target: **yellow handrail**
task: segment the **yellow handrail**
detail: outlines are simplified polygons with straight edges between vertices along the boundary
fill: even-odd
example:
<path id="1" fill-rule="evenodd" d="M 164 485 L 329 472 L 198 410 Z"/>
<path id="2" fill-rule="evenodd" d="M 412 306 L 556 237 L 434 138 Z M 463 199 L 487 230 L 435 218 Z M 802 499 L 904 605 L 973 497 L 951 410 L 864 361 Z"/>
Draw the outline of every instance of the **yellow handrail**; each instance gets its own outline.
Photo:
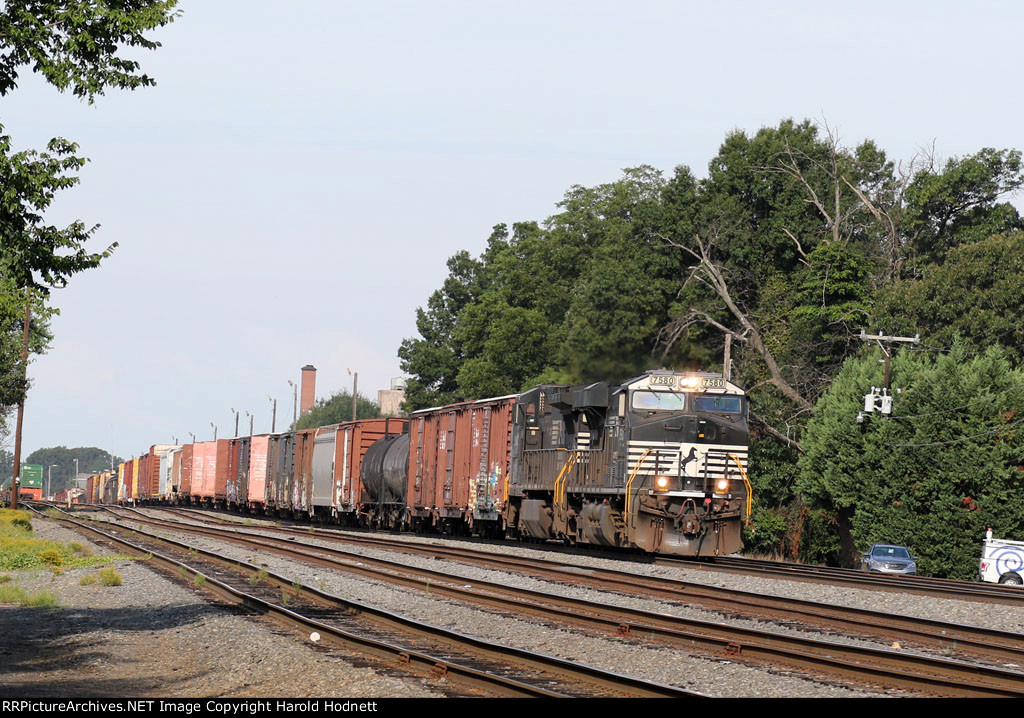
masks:
<path id="1" fill-rule="evenodd" d="M 652 453 L 653 449 L 646 449 L 638 460 L 626 483 L 626 505 L 625 512 L 627 517 L 631 515 L 631 505 L 632 501 L 631 496 L 631 485 L 638 474 L 641 465 L 648 455 Z"/>
<path id="2" fill-rule="evenodd" d="M 554 483 L 554 500 L 556 504 L 560 504 L 564 503 L 566 497 L 565 486 L 569 473 L 576 462 L 578 453 L 574 451 L 568 455 Z M 560 451 L 568 451 L 565 449 L 556 449 Z"/>
<path id="3" fill-rule="evenodd" d="M 746 472 L 739 457 L 735 454 L 730 453 L 727 456 L 732 459 L 737 465 L 744 482 L 747 494 L 746 509 L 746 516 L 745 521 L 748 526 L 752 508 L 752 502 L 753 498 L 752 493 L 752 487 L 750 483 Z"/>

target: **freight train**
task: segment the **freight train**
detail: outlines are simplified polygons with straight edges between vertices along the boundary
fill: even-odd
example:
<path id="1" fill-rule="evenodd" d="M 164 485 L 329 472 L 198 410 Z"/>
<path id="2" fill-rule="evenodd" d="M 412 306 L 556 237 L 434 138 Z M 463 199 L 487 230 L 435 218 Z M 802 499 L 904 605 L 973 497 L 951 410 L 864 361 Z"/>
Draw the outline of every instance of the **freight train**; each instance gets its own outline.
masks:
<path id="1" fill-rule="evenodd" d="M 740 550 L 742 525 L 750 515 L 751 489 L 747 476 L 748 443 L 747 398 L 742 390 L 716 373 L 654 370 L 621 384 L 541 385 L 523 393 L 420 410 L 405 418 L 359 420 L 319 428 L 195 443 L 182 446 L 154 445 L 147 454 L 120 465 L 116 471 L 90 477 L 83 501 L 99 503 L 165 503 L 222 506 L 261 514 L 303 516 L 316 520 L 403 530 L 465 533 L 510 539 L 629 548 L 699 558 L 726 554 Z"/>

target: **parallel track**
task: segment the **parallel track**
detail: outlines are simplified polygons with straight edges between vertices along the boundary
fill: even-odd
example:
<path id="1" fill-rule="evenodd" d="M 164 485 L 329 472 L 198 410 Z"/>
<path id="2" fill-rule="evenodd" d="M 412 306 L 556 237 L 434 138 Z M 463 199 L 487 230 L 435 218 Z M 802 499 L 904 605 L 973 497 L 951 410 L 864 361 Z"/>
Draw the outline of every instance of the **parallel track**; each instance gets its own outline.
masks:
<path id="1" fill-rule="evenodd" d="M 1024 696 L 1024 674 L 995 667 L 874 648 L 868 648 L 731 626 L 612 606 L 535 591 L 510 589 L 502 585 L 454 577 L 444 572 L 412 568 L 402 564 L 344 551 L 297 543 L 294 539 L 283 540 L 233 528 L 205 528 L 148 518 L 134 510 L 123 509 L 115 512 L 136 514 L 130 520 L 241 544 L 250 549 L 271 551 L 291 559 L 357 574 L 381 581 L 422 588 L 466 602 L 481 604 L 516 615 L 529 614 L 546 621 L 586 626 L 593 629 L 672 644 L 750 660 L 765 661 L 839 676 L 943 695 L 970 696 Z M 997 651 L 1002 659 L 1024 660 L 1024 644 L 1019 636 L 1011 633 Z M 961 635 L 956 641 L 962 650 L 965 643 L 976 652 L 991 655 L 985 642 L 1000 632 L 992 632 L 981 642 Z M 918 639 L 930 636 L 946 647 L 955 644 L 948 634 L 916 630 Z M 601 587 L 609 588 L 608 574 L 619 573 L 596 571 L 589 578 Z M 579 583 L 581 572 L 564 570 L 561 579 Z M 632 587 L 648 578 L 630 574 L 624 583 Z M 693 594 L 669 591 L 670 598 L 688 600 Z M 338 540 L 333 533 L 316 532 L 315 538 Z M 439 549 L 432 545 L 428 553 L 436 557 Z M 263 528 L 293 534 L 295 530 Z M 956 627 L 962 635 L 971 629 Z M 499 559 L 507 567 L 512 561 Z M 948 632 L 953 624 L 942 624 Z M 736 609 L 735 595 L 730 608 Z"/>
<path id="2" fill-rule="evenodd" d="M 108 527 L 104 530 L 67 517 L 56 519 L 97 535 L 165 568 L 195 577 L 194 582 L 232 604 L 242 606 L 308 633 L 316 631 L 325 643 L 338 645 L 367 654 L 390 659 L 393 668 L 426 674 L 493 695 L 527 697 L 691 697 L 701 695 L 676 687 L 657 684 L 570 661 L 492 643 L 427 624 L 298 584 L 247 562 L 230 559 L 145 532 Z M 185 553 L 186 560 L 177 560 L 154 548 Z M 118 534 L 129 533 L 131 541 Z"/>

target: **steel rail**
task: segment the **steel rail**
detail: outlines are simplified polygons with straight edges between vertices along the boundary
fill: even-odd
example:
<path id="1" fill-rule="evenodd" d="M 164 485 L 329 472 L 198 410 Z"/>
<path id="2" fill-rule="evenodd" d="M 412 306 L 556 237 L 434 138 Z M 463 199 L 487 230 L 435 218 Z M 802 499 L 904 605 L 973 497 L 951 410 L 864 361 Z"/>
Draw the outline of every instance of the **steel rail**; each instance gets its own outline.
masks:
<path id="1" fill-rule="evenodd" d="M 1024 589 L 1010 586 L 918 576 L 892 576 L 849 569 L 808 565 L 732 556 L 719 556 L 710 561 L 645 553 L 639 560 L 644 563 L 691 570 L 760 575 L 778 579 L 809 582 L 826 582 L 867 590 L 880 590 L 1015 606 L 1024 606 Z M 205 516 L 207 521 L 237 525 L 237 521 L 221 517 L 210 511 L 190 508 L 152 506 L 155 508 Z M 612 560 L 637 560 L 634 554 L 622 552 L 609 552 L 596 548 L 585 550 L 590 556 Z M 557 553 L 582 553 L 581 548 L 524 543 L 520 546 Z M 467 540 L 468 543 L 501 546 L 504 542 Z M 361 541 L 387 541 L 367 535 Z"/>
<path id="2" fill-rule="evenodd" d="M 590 697 L 596 694 L 623 697 L 698 697 L 702 694 L 676 687 L 655 683 L 571 661 L 491 642 L 417 621 L 373 606 L 335 596 L 308 586 L 303 586 L 248 562 L 232 559 L 147 532 L 128 529 L 146 539 L 197 555 L 250 576 L 259 576 L 318 602 L 370 617 L 375 621 L 405 632 L 413 632 L 460 647 L 470 652 L 484 656 L 494 665 L 517 665 L 542 674 L 541 683 L 577 683 Z M 353 634 L 252 595 L 173 559 L 74 519 L 61 517 L 56 519 L 100 535 L 139 555 L 148 555 L 160 565 L 176 569 L 181 566 L 192 575 L 204 575 L 203 585 L 231 603 L 246 606 L 273 617 L 331 637 L 329 641 L 352 647 L 361 652 L 398 659 L 403 664 L 437 675 L 441 674 L 472 686 L 486 685 L 491 692 L 506 696 L 567 697 L 572 694 L 469 666 L 437 656 Z"/>
<path id="3" fill-rule="evenodd" d="M 269 551 L 303 562 L 354 573 L 373 579 L 436 592 L 463 601 L 486 605 L 508 613 L 533 615 L 549 622 L 553 620 L 689 648 L 698 647 L 732 657 L 767 661 L 861 680 L 882 681 L 889 686 L 922 690 L 949 696 L 998 697 L 1024 697 L 1024 674 L 997 668 L 879 648 L 869 648 L 690 619 L 525 589 L 511 589 L 501 584 L 453 576 L 445 572 L 412 567 L 392 561 L 294 541 L 245 532 L 170 522 L 151 518 L 129 518 L 131 520 L 236 543 L 253 549 Z M 358 561 L 360 565 L 341 563 L 333 556 Z"/>
<path id="4" fill-rule="evenodd" d="M 803 599 L 778 597 L 680 580 L 642 575 L 613 569 L 593 568 L 584 569 L 548 559 L 503 556 L 478 549 L 407 542 L 396 542 L 373 536 L 353 535 L 317 529 L 315 534 L 318 539 L 374 546 L 411 554 L 445 558 L 508 571 L 513 571 L 553 580 L 648 597 L 654 597 L 700 605 L 709 609 L 780 621 L 799 620 L 809 625 L 855 632 L 865 635 L 929 646 L 944 650 L 973 653 L 993 660 L 1024 664 L 1024 634 L 915 617 L 902 616 L 880 611 L 827 604 Z M 309 536 L 309 530 L 270 526 L 244 526 L 235 521 L 213 518 L 214 523 L 250 530 Z M 207 512 L 179 511 L 195 520 L 207 516 Z"/>
<path id="5" fill-rule="evenodd" d="M 1015 606 L 1024 606 L 1024 590 L 1010 586 L 918 576 L 894 576 L 842 568 L 815 566 L 737 557 L 717 557 L 713 563 L 700 562 L 666 556 L 656 556 L 653 562 L 657 565 L 696 570 L 762 575 L 778 579 L 811 582 L 824 582 L 867 590 L 893 591 L 935 597 L 941 597 Z"/>

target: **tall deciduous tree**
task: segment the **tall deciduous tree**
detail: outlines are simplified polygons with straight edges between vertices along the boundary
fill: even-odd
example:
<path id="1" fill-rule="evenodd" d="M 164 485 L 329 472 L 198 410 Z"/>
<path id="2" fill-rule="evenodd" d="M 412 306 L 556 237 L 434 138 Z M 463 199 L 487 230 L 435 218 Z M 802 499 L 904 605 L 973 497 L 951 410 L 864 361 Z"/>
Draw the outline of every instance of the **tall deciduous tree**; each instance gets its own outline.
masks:
<path id="1" fill-rule="evenodd" d="M 1001 536 L 1024 536 L 1024 492 L 1019 491 L 1024 467 L 1024 371 L 1013 369 L 1002 351 L 993 347 L 976 357 L 959 341 L 948 354 L 904 351 L 893 358 L 892 383 L 897 391 L 891 416 L 873 414 L 861 425 L 856 420 L 865 393 L 882 382 L 877 349 L 846 363 L 828 392 L 821 399 L 805 434 L 806 454 L 801 458 L 798 488 L 807 501 L 838 516 L 840 532 L 847 538 L 845 561 L 851 562 L 872 543 L 904 543 L 920 556 L 921 573 L 969 580 L 976 575 L 979 549 L 986 527 L 994 527 Z"/>
<path id="2" fill-rule="evenodd" d="M 352 420 L 352 396 L 350 391 L 341 391 L 334 394 L 329 398 L 317 401 L 310 411 L 299 418 L 296 425 L 296 429 L 306 429 L 330 425 L 345 422 Z M 378 404 L 362 396 L 357 396 L 357 419 L 366 419 L 380 417 L 380 410 Z"/>
<path id="3" fill-rule="evenodd" d="M 6 0 L 0 8 L 0 95 L 5 95 L 17 86 L 19 71 L 26 66 L 62 91 L 70 89 L 75 95 L 90 100 L 109 87 L 131 89 L 155 84 L 154 79 L 141 72 L 139 63 L 120 54 L 125 47 L 158 48 L 161 44 L 145 36 L 146 32 L 170 23 L 178 16 L 176 0 Z"/>
<path id="4" fill-rule="evenodd" d="M 85 244 L 98 227 L 76 221 L 63 228 L 46 223 L 45 213 L 58 191 L 75 186 L 79 180 L 77 173 L 87 160 L 77 155 L 78 146 L 58 137 L 49 142 L 46 151 L 16 150 L 0 125 L 0 363 L 0 410 L 20 400 L 25 391 L 24 366 L 15 346 L 26 306 L 46 301 L 50 288 L 64 286 L 72 275 L 97 266 L 116 247 L 114 243 L 99 253 L 87 250 Z M 146 37 L 146 33 L 175 20 L 177 0 L 8 0 L 0 5 L 0 97 L 16 89 L 20 71 L 27 67 L 61 91 L 67 90 L 91 102 L 108 87 L 130 89 L 155 84 L 152 78 L 140 72 L 139 62 L 121 56 L 124 47 L 157 48 L 160 44 Z M 45 319 L 51 310 L 36 305 L 32 325 L 32 351 L 41 351 L 46 345 Z"/>

